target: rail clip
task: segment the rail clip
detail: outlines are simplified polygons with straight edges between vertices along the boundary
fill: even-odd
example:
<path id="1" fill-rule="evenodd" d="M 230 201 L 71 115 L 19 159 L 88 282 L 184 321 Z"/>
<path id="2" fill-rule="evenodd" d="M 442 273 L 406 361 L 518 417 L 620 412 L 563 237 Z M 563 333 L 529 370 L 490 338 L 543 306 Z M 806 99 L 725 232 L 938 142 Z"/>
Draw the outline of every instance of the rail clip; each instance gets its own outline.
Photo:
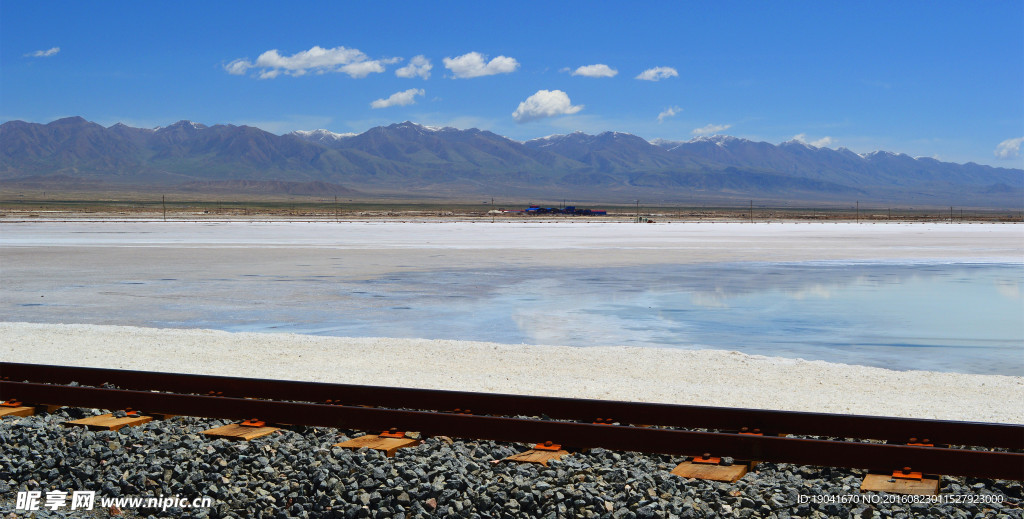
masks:
<path id="1" fill-rule="evenodd" d="M 562 450 L 562 446 L 560 444 L 556 444 L 551 441 L 544 441 L 546 442 L 537 444 L 532 448 L 535 450 L 553 451 L 557 451 Z"/>

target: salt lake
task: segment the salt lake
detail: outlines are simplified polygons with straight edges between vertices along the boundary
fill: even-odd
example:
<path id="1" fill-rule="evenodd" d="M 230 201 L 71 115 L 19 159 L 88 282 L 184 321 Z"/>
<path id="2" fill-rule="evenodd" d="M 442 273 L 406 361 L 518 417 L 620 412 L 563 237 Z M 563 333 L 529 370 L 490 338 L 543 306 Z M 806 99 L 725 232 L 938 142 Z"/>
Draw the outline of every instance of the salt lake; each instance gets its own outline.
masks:
<path id="1" fill-rule="evenodd" d="M 0 230 L 0 310 L 4 321 L 105 324 L 335 335 L 443 339 L 579 346 L 611 345 L 731 350 L 760 355 L 823 360 L 888 368 L 1024 376 L 1024 267 L 1020 226 L 807 225 L 615 224 L 498 225 L 442 223 L 266 224 L 55 223 L 5 224 Z"/>

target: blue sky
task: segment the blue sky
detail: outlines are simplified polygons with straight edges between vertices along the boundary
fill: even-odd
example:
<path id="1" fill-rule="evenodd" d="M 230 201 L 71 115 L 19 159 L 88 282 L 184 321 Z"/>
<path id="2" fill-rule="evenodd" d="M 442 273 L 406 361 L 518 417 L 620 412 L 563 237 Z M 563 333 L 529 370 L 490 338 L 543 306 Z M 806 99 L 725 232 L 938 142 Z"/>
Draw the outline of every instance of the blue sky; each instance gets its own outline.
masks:
<path id="1" fill-rule="evenodd" d="M 688 140 L 696 136 L 717 133 L 776 143 L 796 138 L 821 146 L 846 147 L 861 153 L 880 149 L 953 161 L 1021 168 L 1024 136 L 1024 3 L 997 0 L 982 2 L 388 2 L 384 3 L 312 2 L 3 2 L 0 6 L 0 120 L 43 122 L 76 114 L 98 123 L 153 127 L 187 119 L 206 124 L 249 124 L 276 133 L 321 127 L 341 134 L 406 120 L 432 125 L 482 128 L 518 140 L 574 131 L 625 131 L 649 139 Z"/>

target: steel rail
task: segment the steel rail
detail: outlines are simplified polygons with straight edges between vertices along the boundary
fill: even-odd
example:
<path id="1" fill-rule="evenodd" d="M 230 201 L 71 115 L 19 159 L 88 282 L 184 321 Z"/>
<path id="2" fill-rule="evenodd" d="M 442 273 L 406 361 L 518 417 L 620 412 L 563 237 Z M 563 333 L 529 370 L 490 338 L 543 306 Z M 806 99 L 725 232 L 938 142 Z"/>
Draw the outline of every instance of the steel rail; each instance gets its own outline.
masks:
<path id="1" fill-rule="evenodd" d="M 123 389 L 148 390 L 203 394 L 214 392 L 226 396 L 317 402 L 333 401 L 351 405 L 444 411 L 469 408 L 474 414 L 544 416 L 559 419 L 591 422 L 597 418 L 611 418 L 622 424 L 641 424 L 721 430 L 759 429 L 768 435 L 780 433 L 906 442 L 912 438 L 936 444 L 963 445 L 1024 449 L 1024 425 L 785 411 L 613 401 L 371 386 L 121 370 L 100 368 L 84 368 L 2 362 L 0 366 L 0 378 L 62 384 L 73 382 L 96 386 L 108 383 Z"/>
<path id="2" fill-rule="evenodd" d="M 292 402 L 19 382 L 0 381 L 0 395 L 25 401 L 55 403 L 80 407 L 115 409 L 130 407 L 160 413 L 231 419 L 258 417 L 271 423 L 377 430 L 394 427 L 436 435 L 509 442 L 556 440 L 565 445 L 581 448 L 601 447 L 616 450 L 691 456 L 709 453 L 743 459 L 810 465 L 884 470 L 905 467 L 921 472 L 1000 479 L 1024 480 L 1024 454 L 1014 453 L 764 436 L 566 422 L 514 418 Z"/>

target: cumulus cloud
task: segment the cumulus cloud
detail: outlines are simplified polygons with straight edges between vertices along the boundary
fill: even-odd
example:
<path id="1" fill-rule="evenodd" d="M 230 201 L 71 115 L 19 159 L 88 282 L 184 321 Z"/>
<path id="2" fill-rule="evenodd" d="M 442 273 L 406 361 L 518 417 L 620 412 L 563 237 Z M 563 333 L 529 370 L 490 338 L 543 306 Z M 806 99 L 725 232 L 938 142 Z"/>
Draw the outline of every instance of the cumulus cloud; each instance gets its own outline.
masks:
<path id="1" fill-rule="evenodd" d="M 26 57 L 49 57 L 54 55 L 60 52 L 60 47 L 53 47 L 46 50 L 39 50 L 23 55 Z"/>
<path id="2" fill-rule="evenodd" d="M 656 81 L 672 77 L 678 77 L 678 72 L 673 67 L 655 67 L 644 71 L 635 78 L 639 80 Z"/>
<path id="3" fill-rule="evenodd" d="M 718 125 L 712 124 L 705 125 L 706 126 L 692 130 L 692 134 L 700 136 L 706 135 L 710 135 L 718 133 L 727 130 L 732 126 L 729 124 Z"/>
<path id="4" fill-rule="evenodd" d="M 593 65 L 581 66 L 571 73 L 574 76 L 581 76 L 594 78 L 609 77 L 614 77 L 619 72 L 605 64 L 595 64 Z"/>
<path id="5" fill-rule="evenodd" d="M 253 66 L 252 64 L 245 60 L 237 59 L 225 65 L 224 64 L 224 68 L 229 74 L 236 75 L 244 75 L 247 71 L 247 70 Z"/>
<path id="6" fill-rule="evenodd" d="M 1024 143 L 1024 137 L 1019 137 L 1005 140 L 998 145 L 994 152 L 996 157 L 1002 159 L 1011 159 L 1020 157 L 1021 153 L 1021 148 Z"/>
<path id="7" fill-rule="evenodd" d="M 826 136 L 820 139 L 813 141 L 807 141 L 806 134 L 802 133 L 794 136 L 793 140 L 816 147 L 827 147 L 831 145 L 835 142 L 834 139 L 829 136 Z"/>
<path id="8" fill-rule="evenodd" d="M 660 124 L 666 118 L 673 117 L 682 111 L 681 107 L 675 106 L 666 109 L 658 114 L 657 119 Z"/>
<path id="9" fill-rule="evenodd" d="M 380 108 L 385 108 L 393 106 L 404 106 L 416 103 L 415 102 L 415 95 L 424 96 L 426 92 L 422 89 L 409 89 L 404 91 L 395 93 L 390 96 L 386 99 L 377 99 L 371 103 L 371 108 L 377 109 Z"/>
<path id="10" fill-rule="evenodd" d="M 352 63 L 340 67 L 340 71 L 347 74 L 351 77 L 356 78 L 362 78 L 372 73 L 381 73 L 385 71 L 384 65 L 394 63 L 398 60 L 392 59 L 388 60 L 371 60 Z"/>
<path id="11" fill-rule="evenodd" d="M 287 56 L 281 55 L 276 48 L 263 53 L 253 62 L 243 59 L 236 59 L 223 66 L 226 72 L 235 75 L 244 75 L 251 69 L 255 69 L 260 79 L 271 79 L 283 74 L 297 77 L 310 73 L 322 74 L 330 72 L 338 72 L 345 73 L 354 78 L 361 78 L 373 73 L 383 73 L 386 65 L 398 62 L 399 58 L 372 60 L 365 54 L 357 49 L 338 47 L 328 49 L 316 46 L 310 49 Z"/>
<path id="12" fill-rule="evenodd" d="M 583 109 L 583 105 L 572 105 L 569 96 L 561 90 L 540 90 L 521 103 L 512 115 L 517 122 L 523 123 L 542 118 L 563 115 L 574 114 Z"/>
<path id="13" fill-rule="evenodd" d="M 397 77 L 408 78 L 420 77 L 423 79 L 429 79 L 432 68 L 432 65 L 429 59 L 422 55 L 417 55 L 410 60 L 409 64 L 396 70 L 395 74 Z"/>
<path id="14" fill-rule="evenodd" d="M 513 58 L 504 56 L 499 56 L 487 61 L 485 56 L 477 52 L 471 52 L 454 58 L 444 57 L 443 62 L 446 68 L 452 71 L 455 78 L 470 78 L 514 72 L 520 64 Z"/>

